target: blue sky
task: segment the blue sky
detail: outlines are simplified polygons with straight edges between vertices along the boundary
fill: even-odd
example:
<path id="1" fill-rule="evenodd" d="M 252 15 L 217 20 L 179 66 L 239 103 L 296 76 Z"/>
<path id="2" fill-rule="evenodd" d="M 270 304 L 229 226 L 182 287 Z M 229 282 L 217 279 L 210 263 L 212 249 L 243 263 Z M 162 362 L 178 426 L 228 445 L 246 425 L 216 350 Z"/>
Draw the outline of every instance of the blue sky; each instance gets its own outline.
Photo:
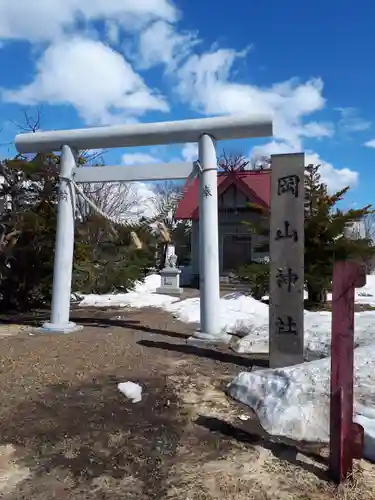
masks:
<path id="1" fill-rule="evenodd" d="M 307 162 L 322 163 L 322 175 L 332 190 L 348 184 L 352 186 L 346 205 L 372 203 L 373 163 L 375 156 L 375 100 L 373 96 L 375 67 L 372 63 L 375 34 L 373 28 L 375 6 L 371 0 L 331 2 L 320 0 L 312 2 L 266 0 L 261 2 L 235 0 L 210 2 L 157 0 L 79 0 L 19 1 L 0 0 L 0 78 L 2 127 L 0 155 L 7 156 L 14 153 L 11 143 L 26 109 L 31 115 L 40 108 L 42 129 L 55 129 L 140 121 L 158 121 L 241 113 L 273 113 L 275 137 L 218 145 L 219 149 L 241 151 L 246 155 L 283 152 L 305 151 Z M 137 163 L 154 159 L 167 161 L 173 158 L 195 159 L 196 149 L 191 145 L 112 151 L 106 155 L 106 163 L 122 162 Z"/>

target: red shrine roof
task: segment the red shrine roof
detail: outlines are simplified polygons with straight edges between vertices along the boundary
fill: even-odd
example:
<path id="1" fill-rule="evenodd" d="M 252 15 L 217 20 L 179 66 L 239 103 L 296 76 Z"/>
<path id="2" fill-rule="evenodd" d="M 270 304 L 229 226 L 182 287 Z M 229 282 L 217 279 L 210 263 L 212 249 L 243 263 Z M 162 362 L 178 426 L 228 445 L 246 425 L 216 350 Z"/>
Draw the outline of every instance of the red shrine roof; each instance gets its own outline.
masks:
<path id="1" fill-rule="evenodd" d="M 226 190 L 234 184 L 239 189 L 254 202 L 256 202 L 269 208 L 270 204 L 271 176 L 271 170 L 264 170 L 262 171 L 218 172 L 217 176 L 218 190 L 218 196 L 222 195 Z M 196 177 L 193 182 L 187 189 L 183 197 L 178 204 L 175 217 L 177 219 L 186 219 L 199 220 L 198 205 L 198 180 Z"/>

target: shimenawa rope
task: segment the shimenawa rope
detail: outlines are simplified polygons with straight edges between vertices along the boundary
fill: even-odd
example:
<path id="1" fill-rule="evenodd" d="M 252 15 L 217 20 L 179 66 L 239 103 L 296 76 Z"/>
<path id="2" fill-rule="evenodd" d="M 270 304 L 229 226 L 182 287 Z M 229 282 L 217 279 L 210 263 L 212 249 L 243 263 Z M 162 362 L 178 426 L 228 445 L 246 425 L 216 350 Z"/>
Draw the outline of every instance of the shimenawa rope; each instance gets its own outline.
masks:
<path id="1" fill-rule="evenodd" d="M 110 216 L 101 209 L 88 197 L 77 183 L 72 179 L 64 178 L 84 200 L 96 213 L 113 224 L 121 225 L 121 226 L 135 229 L 141 226 L 151 226 L 152 224 L 156 224 L 163 237 L 166 242 L 170 241 L 170 237 L 169 232 L 163 221 L 169 215 L 170 211 L 174 209 L 176 205 L 185 195 L 190 186 L 193 181 L 201 171 L 201 167 L 198 160 L 194 162 L 192 171 L 188 178 L 184 188 L 181 193 L 175 195 L 163 208 L 163 210 L 153 217 L 142 217 L 139 219 L 134 219 L 134 213 L 130 212 L 129 213 L 133 218 L 133 220 Z M 134 230 L 130 234 L 133 242 L 138 249 L 142 249 L 142 244 L 138 236 Z"/>

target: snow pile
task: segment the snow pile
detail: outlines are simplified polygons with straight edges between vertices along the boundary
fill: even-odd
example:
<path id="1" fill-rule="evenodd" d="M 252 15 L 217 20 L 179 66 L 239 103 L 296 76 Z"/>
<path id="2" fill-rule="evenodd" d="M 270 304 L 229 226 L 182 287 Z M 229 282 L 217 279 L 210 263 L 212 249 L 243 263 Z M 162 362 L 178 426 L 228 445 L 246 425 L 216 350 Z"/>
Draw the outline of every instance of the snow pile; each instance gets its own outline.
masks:
<path id="1" fill-rule="evenodd" d="M 365 437 L 364 442 L 364 448 L 363 453 L 365 458 L 374 463 L 375 463 L 375 412 L 373 408 L 363 407 L 359 407 L 360 414 L 359 412 L 354 420 L 364 428 Z"/>
<path id="2" fill-rule="evenodd" d="M 231 293 L 221 298 L 218 314 L 222 332 L 234 333 L 241 338 L 236 341 L 232 349 L 239 353 L 267 353 L 269 331 L 268 327 L 269 315 L 269 306 L 249 296 L 245 296 L 239 293 Z M 159 307 L 171 313 L 179 320 L 186 323 L 200 323 L 200 298 L 181 300 L 175 297 L 153 293 L 160 285 L 160 275 L 150 275 L 142 282 L 137 282 L 131 292 L 120 294 L 97 295 L 93 294 L 85 296 L 80 303 L 80 307 L 129 307 L 133 308 L 152 307 Z M 328 356 L 330 352 L 331 332 L 331 313 L 326 311 L 318 312 L 305 311 L 305 347 L 306 359 Z M 366 345 L 375 341 L 375 311 L 366 311 L 355 314 L 355 341 L 357 346 Z M 365 293 L 370 293 L 373 289 L 375 298 L 375 276 L 371 276 L 372 280 Z"/>
<path id="3" fill-rule="evenodd" d="M 239 293 L 231 293 L 221 298 L 218 312 L 222 331 L 236 334 L 241 337 L 233 346 L 234 350 L 239 353 L 267 353 L 269 348 L 268 344 L 269 334 L 268 322 L 269 318 L 269 306 L 249 296 L 245 296 Z M 331 332 L 331 312 L 317 312 L 305 311 L 305 344 L 306 358 L 328 356 L 330 352 Z M 167 303 L 164 308 L 182 322 L 191 323 L 198 323 L 200 318 L 200 298 L 194 298 L 172 303 Z M 375 311 L 368 311 L 355 314 L 355 341 L 358 346 L 365 345 L 375 341 Z"/>
<path id="4" fill-rule="evenodd" d="M 256 300 L 251 297 L 235 292 L 224 296 L 220 300 L 220 306 L 218 312 L 222 329 L 230 333 L 240 333 L 244 334 L 251 333 L 257 328 L 261 329 L 266 328 L 265 335 L 268 331 L 268 306 L 265 304 Z M 171 313 L 182 322 L 191 323 L 199 322 L 200 318 L 200 298 L 192 298 L 167 306 L 166 310 Z"/>
<path id="5" fill-rule="evenodd" d="M 119 391 L 127 398 L 131 400 L 133 403 L 137 403 L 141 401 L 142 399 L 142 388 L 139 384 L 129 381 L 126 382 L 120 383 L 119 382 L 118 387 Z"/>
<path id="6" fill-rule="evenodd" d="M 367 275 L 366 280 L 366 285 L 363 287 L 355 289 L 355 302 L 359 304 L 369 305 L 371 306 L 375 306 L 375 275 Z M 327 300 L 330 301 L 332 300 L 332 295 L 330 292 L 327 296 Z M 305 298 L 307 298 L 307 294 L 305 292 Z"/>
<path id="7" fill-rule="evenodd" d="M 332 317 L 331 313 L 327 311 L 315 312 L 305 311 L 304 322 L 304 331 L 305 353 L 306 359 L 313 357 L 325 357 L 330 354 L 331 334 L 331 323 Z M 234 346 L 234 350 L 239 353 L 267 353 L 269 348 L 268 315 L 266 321 L 267 327 L 257 328 L 249 326 L 250 334 L 236 342 Z M 355 313 L 355 342 L 356 346 L 366 345 L 375 341 L 375 311 L 365 311 L 363 312 Z"/>
<path id="8" fill-rule="evenodd" d="M 161 279 L 159 275 L 150 275 L 145 278 L 144 282 L 137 282 L 132 291 L 126 293 L 101 295 L 91 294 L 85 296 L 78 306 L 83 307 L 129 307 L 133 308 L 154 307 L 166 308 L 170 304 L 179 300 L 178 298 L 154 293 L 161 283 Z"/>
<path id="9" fill-rule="evenodd" d="M 366 280 L 366 284 L 363 288 L 356 289 L 355 298 L 356 303 L 365 304 L 375 306 L 375 275 L 367 275 Z"/>
<path id="10" fill-rule="evenodd" d="M 248 405 L 257 413 L 261 424 L 270 434 L 284 436 L 297 440 L 328 442 L 329 426 L 330 359 L 331 325 L 332 316 L 330 312 L 315 312 L 305 311 L 305 356 L 325 358 L 284 369 L 257 371 L 253 373 L 244 372 L 238 375 L 229 386 L 228 391 L 232 397 Z M 372 367 L 375 363 L 375 311 L 363 311 L 355 314 L 355 342 L 358 347 L 355 352 L 355 420 L 365 428 L 365 458 L 375 461 L 375 388 L 372 379 Z M 269 306 L 250 297 L 235 293 L 221 297 L 218 313 L 223 331 L 234 333 L 243 338 L 237 339 L 234 349 L 242 353 L 255 353 L 268 352 L 268 335 Z M 184 322 L 199 322 L 200 314 L 200 299 L 196 298 L 166 305 L 165 309 Z M 371 304 L 372 299 L 375 306 L 375 277 L 370 276 L 366 287 L 356 290 L 356 302 Z"/>
<path id="11" fill-rule="evenodd" d="M 375 306 L 375 275 L 367 275 L 367 281 L 365 286 L 360 288 L 355 289 L 355 303 L 361 304 Z M 332 300 L 332 294 L 328 292 L 327 296 L 327 300 L 330 301 Z M 304 299 L 308 299 L 308 295 L 307 291 L 304 291 Z M 268 300 L 270 296 L 266 295 L 262 297 L 262 300 Z"/>
<path id="12" fill-rule="evenodd" d="M 329 403 L 330 381 L 330 358 L 323 359 L 282 369 L 269 370 L 262 370 L 254 372 L 242 372 L 228 385 L 228 393 L 235 399 L 251 407 L 257 415 L 263 428 L 272 435 L 287 437 L 291 439 L 327 443 L 329 438 Z M 362 348 L 358 348 L 355 352 L 355 420 L 365 428 L 365 448 L 366 458 L 375 460 L 375 398 L 373 376 L 373 367 L 375 363 L 375 344 Z"/>
<path id="13" fill-rule="evenodd" d="M 143 294 L 135 292 L 128 292 L 128 293 L 112 295 L 99 295 L 91 294 L 86 296 L 79 305 L 81 307 L 115 307 L 119 308 L 126 307 L 136 308 L 153 307 L 165 308 L 169 304 L 179 299 L 177 298 L 163 295 L 147 293 Z"/>
<path id="14" fill-rule="evenodd" d="M 134 291 L 138 293 L 150 293 L 155 292 L 157 288 L 161 287 L 161 279 L 160 275 L 156 274 L 153 274 L 148 276 L 142 281 L 137 281 L 134 287 L 133 290 Z"/>

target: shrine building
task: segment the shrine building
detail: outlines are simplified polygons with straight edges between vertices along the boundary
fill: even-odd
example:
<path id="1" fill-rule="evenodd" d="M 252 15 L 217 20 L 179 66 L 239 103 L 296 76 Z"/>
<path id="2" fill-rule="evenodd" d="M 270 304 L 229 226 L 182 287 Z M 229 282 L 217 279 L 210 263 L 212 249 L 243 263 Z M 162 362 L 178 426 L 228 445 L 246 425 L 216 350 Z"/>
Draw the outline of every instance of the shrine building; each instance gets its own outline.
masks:
<path id="1" fill-rule="evenodd" d="M 245 221 L 254 222 L 259 221 L 262 214 L 250 205 L 257 205 L 268 210 L 270 205 L 271 169 L 256 171 L 241 171 L 219 172 L 217 176 L 218 197 L 219 249 L 219 263 L 220 275 L 224 277 L 236 271 L 240 267 L 260 258 L 265 257 L 269 254 L 261 253 L 256 249 L 265 242 L 265 238 L 258 235 L 251 234 L 244 223 Z M 190 220 L 192 224 L 191 233 L 191 264 L 192 280 L 199 280 L 199 218 L 198 195 L 198 178 L 193 183 L 185 187 L 185 194 L 178 204 L 175 216 L 176 220 Z"/>

